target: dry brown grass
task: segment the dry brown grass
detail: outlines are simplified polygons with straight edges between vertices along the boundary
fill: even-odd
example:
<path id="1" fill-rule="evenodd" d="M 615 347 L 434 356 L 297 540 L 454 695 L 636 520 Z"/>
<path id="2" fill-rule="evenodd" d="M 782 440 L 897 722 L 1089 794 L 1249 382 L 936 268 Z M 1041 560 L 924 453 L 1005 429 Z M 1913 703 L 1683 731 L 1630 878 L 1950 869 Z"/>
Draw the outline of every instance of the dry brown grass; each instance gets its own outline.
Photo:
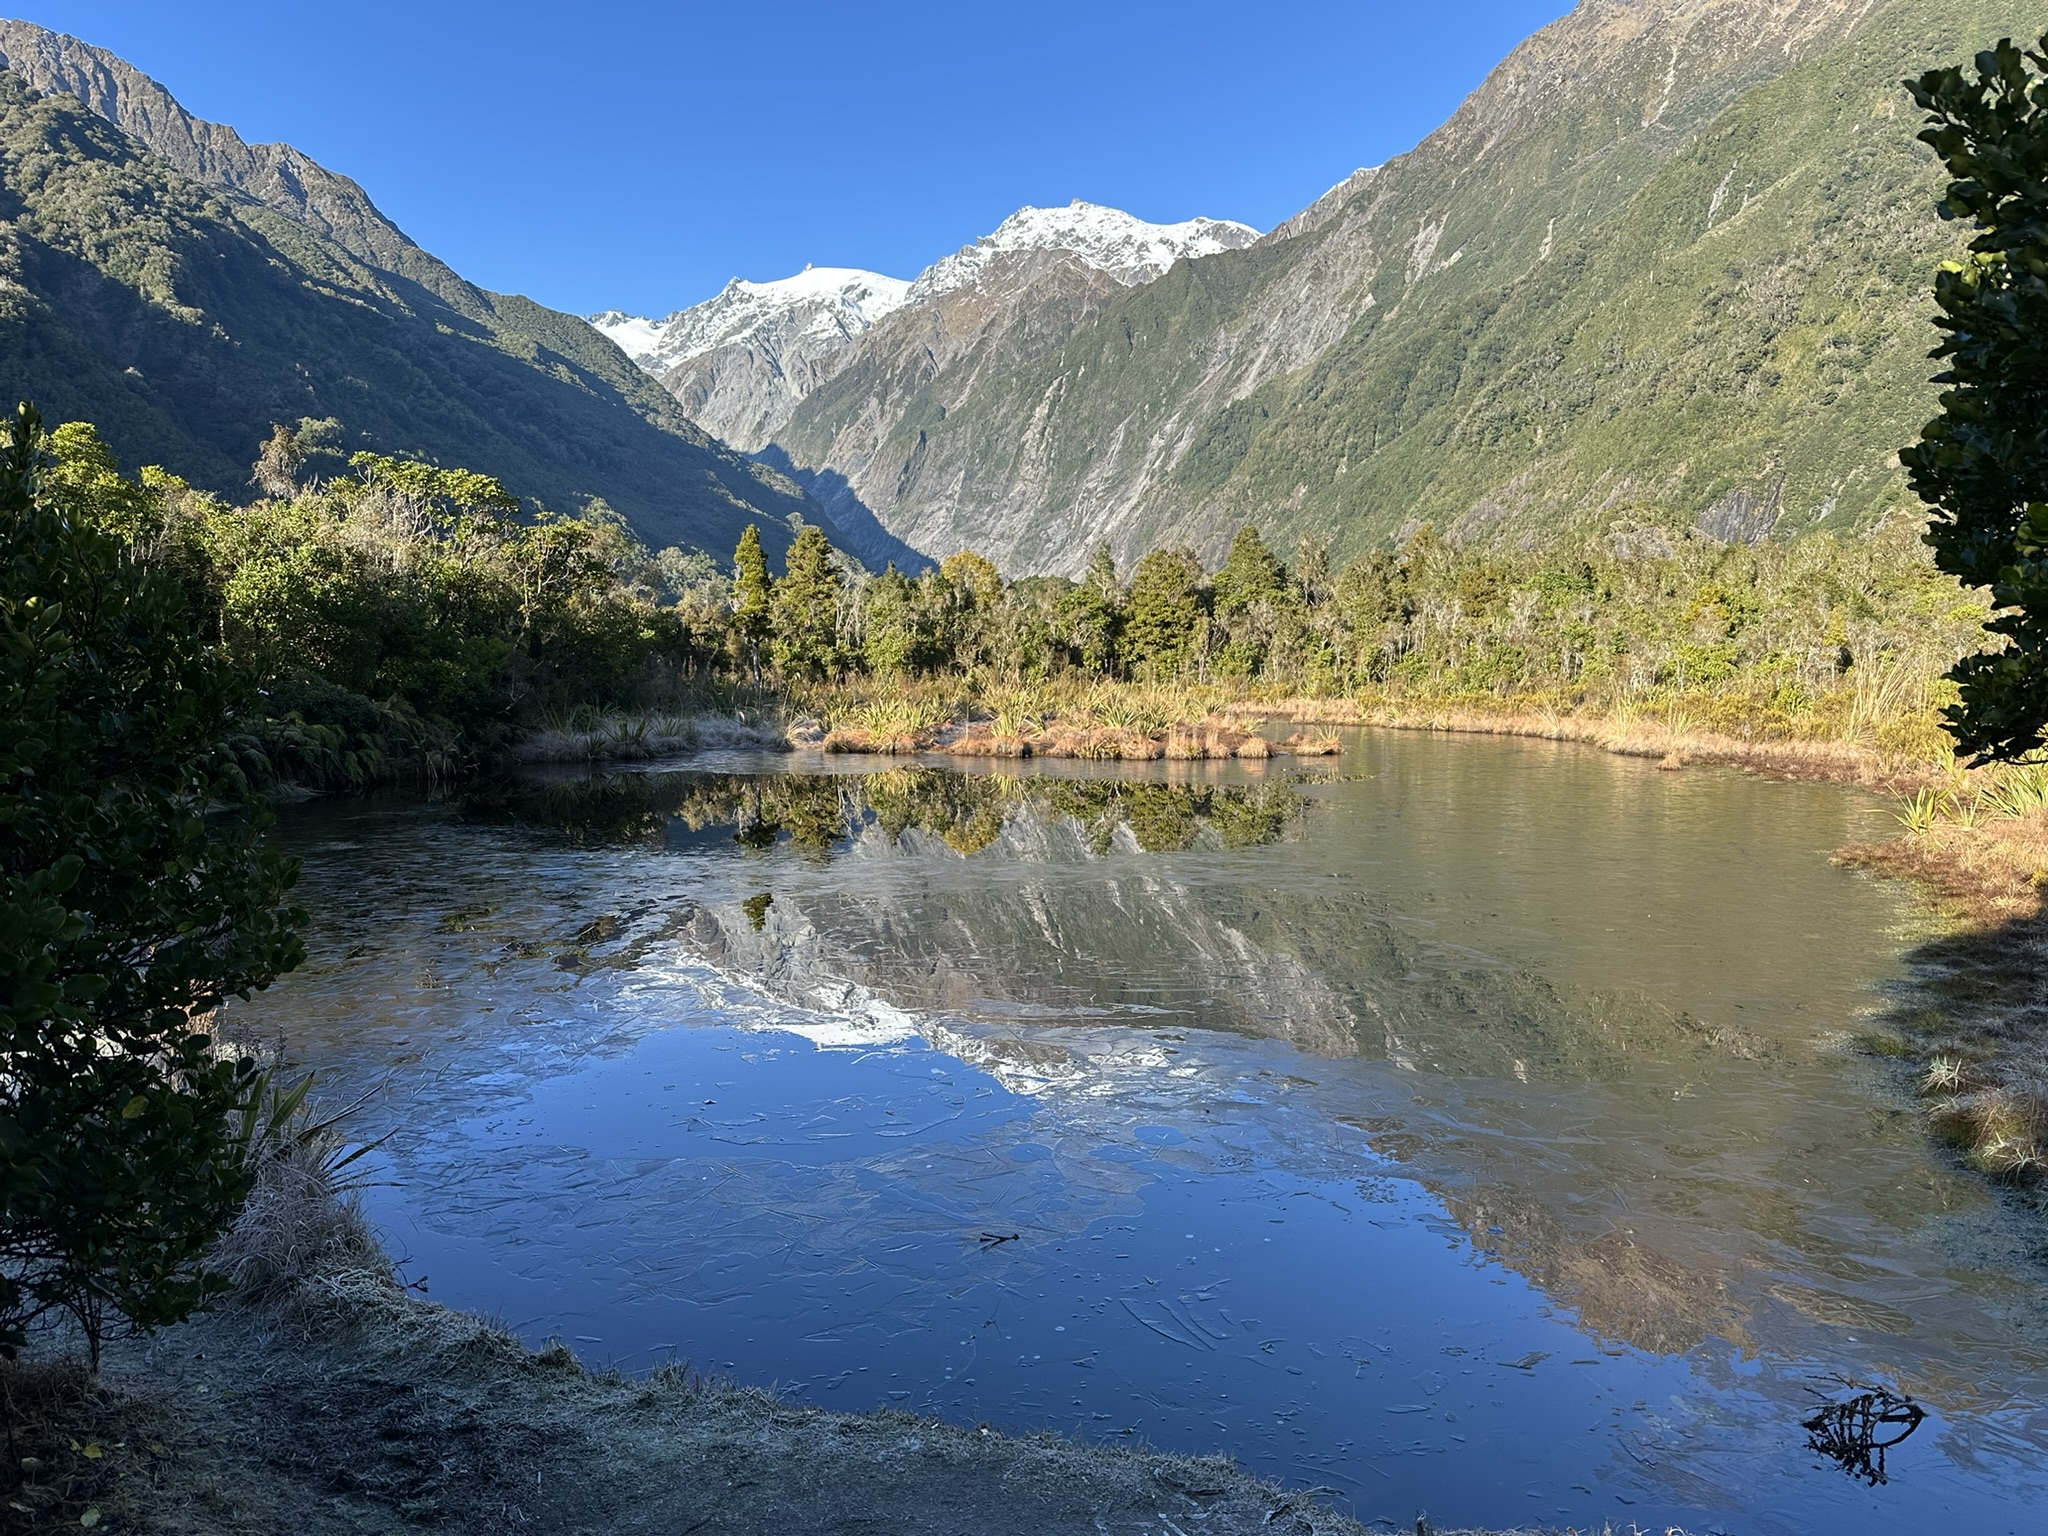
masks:
<path id="1" fill-rule="evenodd" d="M 1618 754 L 1656 759 L 1665 766 L 1721 762 L 1780 777 L 1903 789 L 1941 782 L 1954 770 L 1930 707 L 1848 709 L 1784 717 L 1746 697 L 1646 695 L 1603 704 L 1562 698 L 1378 693 L 1355 697 L 1298 697 L 1244 683 L 1176 681 L 1153 684 L 1064 678 L 1031 683 L 974 675 L 879 685 L 869 678 L 833 685 L 800 702 L 823 721 L 827 750 L 886 754 L 924 752 L 966 756 L 1047 756 L 1095 760 L 1206 759 L 1260 755 L 1261 747 L 1246 745 L 1270 720 L 1321 728 L 1266 742 L 1265 752 L 1322 755 L 1337 750 L 1331 726 L 1361 726 L 1519 736 L 1587 743 Z"/>
<path id="2" fill-rule="evenodd" d="M 1921 756 L 1892 753 L 1852 740 L 1817 738 L 1752 738 L 1673 726 L 1660 719 L 1640 714 L 1600 715 L 1506 708 L 1496 711 L 1461 705 L 1385 701 L 1359 707 L 1359 723 L 1389 728 L 1514 736 L 1587 743 L 1618 755 L 1653 759 L 1673 768 L 1689 763 L 1721 763 L 1789 779 L 1819 780 L 1900 790 L 1935 781 L 1948 769 L 1946 763 Z"/>
<path id="3" fill-rule="evenodd" d="M 2048 810 L 2025 815 L 1977 817 L 1967 826 L 1941 817 L 1892 841 L 1844 849 L 1839 862 L 1918 882 L 1956 922 L 1954 930 L 1913 953 L 1913 981 L 1888 1021 L 1902 1046 L 1926 1064 L 1920 1086 L 1933 1128 L 1986 1174 L 2031 1181 L 2048 1171 L 2048 857 Z"/>
<path id="4" fill-rule="evenodd" d="M 236 1223 L 215 1247 L 211 1263 L 234 1285 L 234 1300 L 304 1324 L 331 1313 L 337 1303 L 397 1289 L 391 1267 L 352 1190 L 339 1189 L 332 1168 L 340 1144 L 325 1134 L 306 1140 L 289 1140 L 258 1163 L 255 1184 Z"/>

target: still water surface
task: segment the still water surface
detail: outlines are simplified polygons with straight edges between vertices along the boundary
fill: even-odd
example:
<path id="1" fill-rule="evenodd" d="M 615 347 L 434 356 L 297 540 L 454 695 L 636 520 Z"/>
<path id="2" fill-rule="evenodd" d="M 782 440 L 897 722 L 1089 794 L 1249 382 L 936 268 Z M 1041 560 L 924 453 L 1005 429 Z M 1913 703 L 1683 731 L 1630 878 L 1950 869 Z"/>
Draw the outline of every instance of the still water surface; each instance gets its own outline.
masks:
<path id="1" fill-rule="evenodd" d="M 314 919 L 307 968 L 242 1011 L 339 1096 L 375 1087 L 362 1131 L 390 1131 L 372 1214 L 434 1296 L 631 1370 L 675 1357 L 834 1408 L 903 1407 L 965 1421 L 1232 1454 L 1261 1474 L 1330 1490 L 1366 1521 L 1629 1526 L 1732 1532 L 2035 1531 L 2048 1526 L 2048 1290 L 2008 1212 L 1931 1148 L 1900 1075 L 1844 1045 L 1901 975 L 1916 923 L 1907 893 L 1830 866 L 1830 849 L 1892 830 L 1884 804 L 1844 790 L 1650 766 L 1558 744 L 1360 733 L 1332 765 L 902 766 L 795 756 L 706 755 L 673 769 L 528 780 L 462 805 L 311 803 L 283 820 Z M 1931 1414 L 1871 1484 L 1810 1449 L 1803 1419 L 1869 1386 L 1912 1394 Z"/>

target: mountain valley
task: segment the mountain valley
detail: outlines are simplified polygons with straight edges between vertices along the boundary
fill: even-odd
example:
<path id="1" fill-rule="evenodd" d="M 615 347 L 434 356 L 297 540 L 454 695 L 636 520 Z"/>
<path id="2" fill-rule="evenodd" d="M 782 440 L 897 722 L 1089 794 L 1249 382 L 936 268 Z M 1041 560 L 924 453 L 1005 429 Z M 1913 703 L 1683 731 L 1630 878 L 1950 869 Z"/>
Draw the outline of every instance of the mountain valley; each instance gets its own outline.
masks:
<path id="1" fill-rule="evenodd" d="M 799 478 L 847 529 L 874 528 L 932 558 L 971 546 L 1009 572 L 1077 574 L 1101 540 L 1125 563 L 1158 544 L 1187 542 L 1212 561 L 1240 522 L 1354 553 L 1426 521 L 1464 541 L 1638 523 L 1692 525 L 1727 539 L 1869 526 L 1906 501 L 1895 454 L 1932 408 L 1924 291 L 1935 263 L 1960 243 L 1935 215 L 1938 179 L 1898 80 L 1934 59 L 1964 56 L 2032 19 L 2011 0 L 1590 0 L 1516 49 L 1443 127 L 1407 155 L 1355 175 L 1269 235 L 1177 250 L 1178 259 L 1129 268 L 984 240 L 971 282 L 917 280 L 898 309 L 834 335 L 781 374 L 773 344 L 731 344 L 655 365 L 704 426 Z"/>

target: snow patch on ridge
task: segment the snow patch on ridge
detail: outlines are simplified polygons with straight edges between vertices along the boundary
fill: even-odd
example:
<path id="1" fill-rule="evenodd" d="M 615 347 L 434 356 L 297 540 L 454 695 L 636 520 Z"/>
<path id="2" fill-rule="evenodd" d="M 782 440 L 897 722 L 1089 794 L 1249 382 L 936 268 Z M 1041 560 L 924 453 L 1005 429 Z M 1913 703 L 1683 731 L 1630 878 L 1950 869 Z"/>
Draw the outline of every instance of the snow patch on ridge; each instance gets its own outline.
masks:
<path id="1" fill-rule="evenodd" d="M 1250 246 L 1260 232 L 1236 221 L 1196 218 L 1172 224 L 1153 224 L 1121 211 L 1077 200 L 1063 208 L 1022 207 L 988 235 L 933 264 L 911 282 L 860 269 L 814 266 L 785 279 L 758 283 L 734 277 L 714 298 L 657 320 L 611 309 L 588 319 L 649 373 L 661 376 L 723 348 L 738 347 L 760 353 L 780 376 L 789 377 L 789 363 L 834 354 L 896 309 L 980 283 L 991 263 L 1006 255 L 1036 252 L 1072 257 L 1130 287 L 1162 276 L 1176 261 Z"/>
<path id="2" fill-rule="evenodd" d="M 991 234 L 928 267 L 909 288 L 909 303 L 977 284 L 991 261 L 1003 253 L 1040 251 L 1069 253 L 1130 287 L 1163 275 L 1177 260 L 1246 247 L 1259 238 L 1258 230 L 1234 221 L 1197 218 L 1173 224 L 1152 224 L 1122 211 L 1077 200 L 1064 208 L 1024 207 L 1008 218 Z"/>
<path id="3" fill-rule="evenodd" d="M 827 343 L 854 338 L 902 304 L 911 286 L 903 280 L 859 269 L 809 267 L 792 277 L 762 283 L 734 278 L 713 298 L 657 321 L 612 310 L 590 317 L 590 323 L 626 351 L 640 366 L 657 375 L 728 344 L 745 343 L 768 328 L 782 331 L 790 339 L 801 338 Z"/>
<path id="4" fill-rule="evenodd" d="M 655 321 L 613 310 L 589 317 L 590 324 L 621 348 L 629 357 L 644 367 L 657 350 L 662 336 L 662 325 Z"/>

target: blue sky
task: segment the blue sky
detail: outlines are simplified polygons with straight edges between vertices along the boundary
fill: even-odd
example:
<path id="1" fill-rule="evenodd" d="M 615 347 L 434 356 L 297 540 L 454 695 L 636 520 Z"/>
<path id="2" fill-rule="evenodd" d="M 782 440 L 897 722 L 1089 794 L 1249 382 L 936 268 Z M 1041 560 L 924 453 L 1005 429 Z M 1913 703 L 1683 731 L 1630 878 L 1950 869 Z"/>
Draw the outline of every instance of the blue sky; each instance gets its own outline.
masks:
<path id="1" fill-rule="evenodd" d="M 15 14 L 109 48 L 161 81 L 191 110 L 258 140 L 283 139 L 358 182 L 416 240 L 477 283 L 580 312 L 615 306 L 652 314 L 709 297 L 730 276 L 771 279 L 813 264 L 869 267 L 904 277 L 994 226 L 1017 206 L 1088 199 L 1161 221 L 1209 214 L 1271 227 L 1348 173 L 1414 146 L 1519 39 L 1570 8 L 1565 0 L 1466 0 L 1456 5 L 1278 0 L 1248 5 L 1051 0 L 849 5 L 783 0 L 698 3 L 369 0 L 319 7 L 254 0 L 16 0 Z"/>

